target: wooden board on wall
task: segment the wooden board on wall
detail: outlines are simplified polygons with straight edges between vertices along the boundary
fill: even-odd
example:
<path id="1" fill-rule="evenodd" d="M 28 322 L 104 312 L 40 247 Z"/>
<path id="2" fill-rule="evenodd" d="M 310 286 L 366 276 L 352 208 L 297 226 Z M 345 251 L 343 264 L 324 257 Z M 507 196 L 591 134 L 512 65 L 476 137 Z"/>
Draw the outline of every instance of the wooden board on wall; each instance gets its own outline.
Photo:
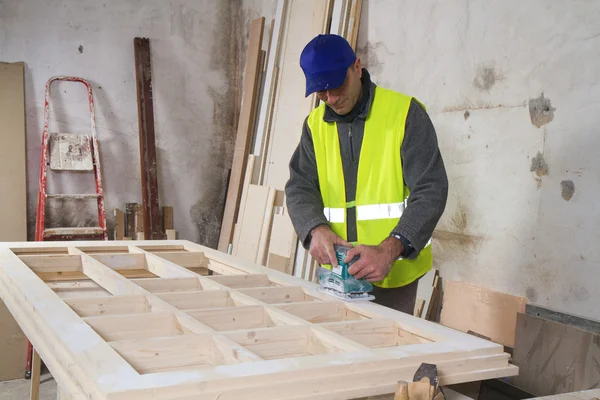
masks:
<path id="1" fill-rule="evenodd" d="M 537 396 L 543 396 L 589 389 L 600 387 L 600 333 L 589 332 L 575 327 L 544 319 L 536 316 L 520 313 L 517 318 L 516 337 L 513 359 L 514 364 L 520 367 L 519 375 L 510 379 L 511 383 L 520 388 Z"/>
<path id="2" fill-rule="evenodd" d="M 477 334 L 482 335 L 497 343 L 510 347 L 514 347 L 514 342 L 517 312 L 525 313 L 526 299 L 524 298 L 490 290 L 486 288 L 464 282 L 452 281 L 444 281 L 443 303 L 440 321 L 443 325 L 466 332 L 471 331 Z"/>
<path id="3" fill-rule="evenodd" d="M 273 187 L 282 191 L 289 176 L 288 164 L 293 152 L 298 144 L 301 134 L 303 122 L 315 104 L 314 94 L 305 99 L 305 80 L 302 70 L 298 66 L 301 52 L 307 43 L 319 33 L 324 33 L 328 19 L 332 10 L 332 2 L 327 0 L 292 0 L 289 6 L 287 24 L 282 36 L 282 45 L 280 59 L 280 74 L 277 93 L 274 105 L 269 147 L 267 155 L 267 164 L 263 184 Z"/>
<path id="4" fill-rule="evenodd" d="M 0 241 L 18 241 L 27 240 L 26 199 L 26 159 L 25 126 L 24 70 L 24 63 L 0 63 L 0 178 L 0 187 L 4 188 L 0 199 Z"/>
<path id="5" fill-rule="evenodd" d="M 0 200 L 0 241 L 27 241 L 26 196 L 26 159 L 25 124 L 24 69 L 24 63 L 0 63 L 0 187 L 4 188 Z M 0 381 L 22 378 L 25 369 L 27 343 L 24 335 L 4 304 L 0 300 Z"/>
<path id="6" fill-rule="evenodd" d="M 233 159 L 224 212 L 222 221 L 218 247 L 220 251 L 226 252 L 232 240 L 239 207 L 249 150 L 251 145 L 257 105 L 256 101 L 258 96 L 258 85 L 260 73 L 261 48 L 264 26 L 264 17 L 251 21 L 250 36 L 248 47 L 248 57 L 245 71 L 242 107 L 239 119 Z"/>

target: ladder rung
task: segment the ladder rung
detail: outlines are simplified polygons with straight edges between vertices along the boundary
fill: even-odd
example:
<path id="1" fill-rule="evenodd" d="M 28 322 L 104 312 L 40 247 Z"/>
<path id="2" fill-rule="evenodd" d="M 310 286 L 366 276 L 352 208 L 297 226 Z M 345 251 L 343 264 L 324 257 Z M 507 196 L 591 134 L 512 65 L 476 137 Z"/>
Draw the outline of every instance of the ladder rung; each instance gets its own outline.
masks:
<path id="1" fill-rule="evenodd" d="M 98 198 L 102 196 L 98 194 L 47 194 L 46 197 L 48 198 L 52 198 L 59 199 L 57 198 L 74 199 L 81 199 Z"/>
<path id="2" fill-rule="evenodd" d="M 99 235 L 103 234 L 104 230 L 99 227 L 69 227 L 65 228 L 50 228 L 44 230 L 44 237 L 69 235 L 86 236 Z"/>

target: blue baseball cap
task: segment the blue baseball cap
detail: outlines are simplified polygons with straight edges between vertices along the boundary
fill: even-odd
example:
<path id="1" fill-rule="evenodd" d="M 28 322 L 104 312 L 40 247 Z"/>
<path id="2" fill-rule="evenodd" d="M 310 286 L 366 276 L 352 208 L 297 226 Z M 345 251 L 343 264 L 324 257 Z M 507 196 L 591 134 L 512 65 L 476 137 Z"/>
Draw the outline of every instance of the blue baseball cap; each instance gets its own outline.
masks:
<path id="1" fill-rule="evenodd" d="M 332 34 L 320 34 L 310 41 L 303 50 L 300 57 L 300 65 L 304 73 L 306 80 L 306 88 L 305 97 L 307 97 L 312 93 L 318 91 L 339 88 L 344 82 L 347 75 L 347 69 L 356 61 L 356 56 L 350 44 L 341 36 Z"/>

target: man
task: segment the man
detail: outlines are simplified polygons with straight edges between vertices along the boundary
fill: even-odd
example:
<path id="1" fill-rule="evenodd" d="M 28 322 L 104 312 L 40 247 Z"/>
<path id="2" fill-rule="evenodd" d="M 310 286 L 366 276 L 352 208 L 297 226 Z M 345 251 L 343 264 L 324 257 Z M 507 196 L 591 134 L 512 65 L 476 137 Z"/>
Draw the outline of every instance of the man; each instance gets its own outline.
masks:
<path id="1" fill-rule="evenodd" d="M 347 255 L 347 260 L 360 256 L 348 271 L 357 279 L 366 279 L 374 285 L 375 302 L 400 311 L 413 314 L 418 280 L 432 267 L 431 245 L 432 233 L 444 210 L 447 198 L 448 183 L 434 128 L 423 106 L 413 98 L 375 85 L 346 40 L 336 35 L 319 35 L 307 44 L 299 58 L 306 80 L 305 97 L 315 92 L 321 104 L 305 118 L 301 140 L 290 161 L 290 177 L 285 189 L 288 209 L 294 227 L 303 245 L 317 262 L 323 265 L 337 265 L 333 245 L 355 246 Z"/>

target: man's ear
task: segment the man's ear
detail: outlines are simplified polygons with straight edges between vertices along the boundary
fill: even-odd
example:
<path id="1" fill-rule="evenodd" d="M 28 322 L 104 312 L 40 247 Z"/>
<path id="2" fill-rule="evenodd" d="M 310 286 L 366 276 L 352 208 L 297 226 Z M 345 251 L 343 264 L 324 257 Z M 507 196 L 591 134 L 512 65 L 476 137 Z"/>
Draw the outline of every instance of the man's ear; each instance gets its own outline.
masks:
<path id="1" fill-rule="evenodd" d="M 359 57 L 357 57 L 354 63 L 354 67 L 358 74 L 359 78 L 363 77 L 362 76 L 362 71 L 361 62 Z"/>

